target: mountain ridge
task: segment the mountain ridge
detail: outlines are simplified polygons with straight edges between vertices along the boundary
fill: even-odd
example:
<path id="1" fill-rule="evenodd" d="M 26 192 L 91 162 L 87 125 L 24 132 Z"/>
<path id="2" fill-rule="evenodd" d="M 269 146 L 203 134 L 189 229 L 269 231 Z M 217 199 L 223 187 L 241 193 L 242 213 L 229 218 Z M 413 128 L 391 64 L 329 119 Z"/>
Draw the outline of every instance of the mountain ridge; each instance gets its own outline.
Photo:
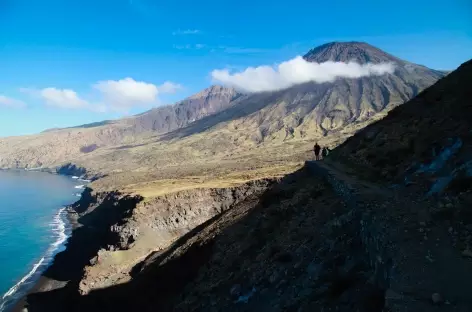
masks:
<path id="1" fill-rule="evenodd" d="M 212 85 L 184 99 L 172 104 L 155 107 L 153 108 L 138 114 L 114 120 L 106 120 L 94 122 L 89 123 L 76 126 L 67 127 L 63 128 L 55 128 L 43 130 L 41 133 L 70 129 L 79 128 L 87 128 L 103 126 L 109 124 L 141 117 L 158 112 L 163 112 L 167 111 L 168 114 L 172 114 L 172 109 L 180 105 L 184 107 L 187 101 L 196 101 L 201 100 L 208 101 L 208 99 L 219 94 L 226 94 L 232 101 L 234 96 L 238 96 L 242 93 L 237 92 L 232 88 L 228 88 L 223 86 L 217 85 Z"/>

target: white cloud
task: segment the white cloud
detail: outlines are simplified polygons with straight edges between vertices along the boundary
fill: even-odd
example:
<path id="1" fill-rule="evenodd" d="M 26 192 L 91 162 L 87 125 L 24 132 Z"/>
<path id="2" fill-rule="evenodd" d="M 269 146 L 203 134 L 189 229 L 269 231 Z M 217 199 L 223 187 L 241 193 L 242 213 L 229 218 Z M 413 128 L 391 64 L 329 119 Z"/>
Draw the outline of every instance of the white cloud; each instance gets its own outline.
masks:
<path id="1" fill-rule="evenodd" d="M 278 90 L 283 89 L 299 84 L 311 81 L 319 83 L 327 82 L 331 82 L 338 78 L 357 78 L 375 75 L 381 75 L 394 72 L 394 64 L 390 63 L 374 64 L 365 64 L 361 65 L 354 62 L 345 63 L 341 62 L 334 62 L 316 63 L 308 62 L 298 55 L 296 58 L 282 63 L 276 66 L 269 66 L 249 67 L 243 71 L 232 73 L 227 69 L 217 70 L 212 71 L 211 75 L 214 81 L 228 85 L 247 92 L 257 92 Z"/>
<path id="2" fill-rule="evenodd" d="M 193 35 L 200 34 L 201 32 L 200 30 L 196 29 L 187 29 L 183 30 L 179 29 L 180 30 L 177 30 L 172 33 L 174 36 L 179 35 Z"/>
<path id="3" fill-rule="evenodd" d="M 68 89 L 60 89 L 49 87 L 51 88 L 45 88 L 39 91 L 40 96 L 45 100 L 48 105 L 57 107 L 62 108 L 67 108 L 71 109 L 84 108 L 88 107 L 90 104 L 86 101 L 80 98 L 76 92 L 72 90 Z"/>
<path id="4" fill-rule="evenodd" d="M 18 100 L 2 95 L 0 95 L 0 106 L 2 106 L 10 108 L 22 108 L 26 107 L 26 104 L 22 101 Z"/>
<path id="5" fill-rule="evenodd" d="M 83 99 L 76 91 L 69 89 L 60 89 L 52 87 L 42 89 L 28 88 L 20 88 L 20 91 L 34 97 L 42 99 L 47 105 L 67 109 L 87 109 L 91 111 L 98 112 L 116 111 L 127 112 L 133 107 L 159 104 L 159 94 L 170 93 L 174 93 L 183 88 L 181 85 L 168 81 L 160 85 L 139 81 L 133 79 L 128 77 L 120 80 L 114 80 L 100 81 L 92 85 L 93 89 L 99 91 L 98 95 L 93 99 Z"/>
<path id="6" fill-rule="evenodd" d="M 155 101 L 158 93 L 158 88 L 154 84 L 143 82 L 138 82 L 131 78 L 127 78 L 117 81 L 112 80 L 104 81 L 100 81 L 93 86 L 104 95 L 106 102 L 113 103 L 113 105 L 122 106 L 128 106 L 134 103 L 151 103 Z"/>
<path id="7" fill-rule="evenodd" d="M 100 91 L 104 97 L 104 101 L 109 108 L 113 110 L 126 111 L 135 106 L 141 106 L 151 104 L 158 104 L 158 97 L 159 93 L 175 93 L 178 89 L 183 88 L 179 85 L 171 82 L 166 82 L 159 86 L 149 83 L 138 81 L 128 77 L 117 81 L 111 80 L 105 81 L 101 81 L 95 84 L 94 88 Z"/>

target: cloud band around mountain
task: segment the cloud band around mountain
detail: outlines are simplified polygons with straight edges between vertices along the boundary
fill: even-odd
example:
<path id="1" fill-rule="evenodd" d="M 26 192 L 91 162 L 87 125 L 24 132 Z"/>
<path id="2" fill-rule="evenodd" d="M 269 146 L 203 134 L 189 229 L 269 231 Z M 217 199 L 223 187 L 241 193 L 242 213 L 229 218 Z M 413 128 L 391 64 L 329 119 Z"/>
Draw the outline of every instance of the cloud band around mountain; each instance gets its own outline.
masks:
<path id="1" fill-rule="evenodd" d="M 268 66 L 250 67 L 242 71 L 232 73 L 227 69 L 214 70 L 211 74 L 213 81 L 247 92 L 254 92 L 273 91 L 288 88 L 294 85 L 313 81 L 317 83 L 331 82 L 338 78 L 358 78 L 370 76 L 378 76 L 386 74 L 392 74 L 395 69 L 395 64 L 391 63 L 371 64 L 360 64 L 353 62 L 346 63 L 340 62 L 333 62 L 315 63 L 306 61 L 303 57 L 298 56 L 293 59 L 282 63 L 276 66 Z"/>

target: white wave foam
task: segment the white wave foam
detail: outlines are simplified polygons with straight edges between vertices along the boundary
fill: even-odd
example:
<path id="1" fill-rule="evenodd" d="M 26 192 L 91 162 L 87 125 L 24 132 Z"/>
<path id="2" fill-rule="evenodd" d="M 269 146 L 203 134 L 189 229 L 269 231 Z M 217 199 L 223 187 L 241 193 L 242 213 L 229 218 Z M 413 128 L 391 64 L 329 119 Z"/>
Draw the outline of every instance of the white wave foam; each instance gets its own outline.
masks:
<path id="1" fill-rule="evenodd" d="M 0 311 L 3 311 L 4 307 L 8 301 L 7 299 L 16 293 L 21 286 L 36 273 L 39 268 L 44 264 L 46 260 L 52 260 L 59 246 L 65 242 L 68 237 L 66 233 L 66 225 L 63 219 L 63 215 L 65 208 L 63 207 L 58 211 L 50 225 L 52 228 L 53 233 L 57 235 L 57 238 L 55 242 L 51 244 L 45 255 L 34 265 L 31 271 L 27 274 L 17 283 L 12 287 L 4 294 L 0 303 Z"/>
<path id="2" fill-rule="evenodd" d="M 15 285 L 8 291 L 3 295 L 2 299 L 4 299 L 10 296 L 14 293 L 16 292 L 16 291 L 21 285 L 22 284 L 34 274 L 44 261 L 46 257 L 42 257 L 39 262 L 35 264 L 30 272 L 26 275 Z"/>
<path id="3" fill-rule="evenodd" d="M 50 254 L 54 253 L 54 252 L 58 246 L 62 244 L 67 238 L 66 232 L 65 223 L 63 220 L 62 214 L 65 209 L 66 208 L 61 208 L 54 218 L 53 224 L 56 228 L 52 230 L 58 235 L 58 236 L 57 240 L 51 246 L 49 252 Z"/>
<path id="4" fill-rule="evenodd" d="M 86 186 L 84 185 L 78 185 L 74 187 L 77 189 L 82 189 Z"/>
<path id="5" fill-rule="evenodd" d="M 92 181 L 90 180 L 79 178 L 78 181 L 85 182 L 85 183 L 89 183 Z"/>
<path id="6" fill-rule="evenodd" d="M 79 179 L 79 177 L 77 176 L 72 176 L 72 179 Z"/>

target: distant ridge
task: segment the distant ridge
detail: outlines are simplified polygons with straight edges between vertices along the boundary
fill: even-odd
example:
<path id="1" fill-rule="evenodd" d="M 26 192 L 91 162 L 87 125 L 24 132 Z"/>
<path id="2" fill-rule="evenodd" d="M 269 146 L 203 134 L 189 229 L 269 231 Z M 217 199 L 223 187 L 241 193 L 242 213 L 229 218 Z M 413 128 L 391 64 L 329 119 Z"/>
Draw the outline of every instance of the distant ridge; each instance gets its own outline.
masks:
<path id="1" fill-rule="evenodd" d="M 186 125 L 191 122 L 226 108 L 229 103 L 237 98 L 242 94 L 231 88 L 227 88 L 222 86 L 213 85 L 183 100 L 172 105 L 160 106 L 136 115 L 118 120 L 108 120 L 64 128 L 59 128 L 47 129 L 42 133 L 67 129 L 86 128 L 100 127 L 114 123 L 123 123 L 136 127 L 136 131 L 155 131 L 159 133 L 173 130 Z"/>
<path id="2" fill-rule="evenodd" d="M 94 122 L 86 124 L 75 126 L 63 128 L 55 128 L 47 129 L 41 132 L 42 133 L 50 132 L 55 131 L 66 129 L 83 128 L 89 128 L 103 126 L 111 123 L 113 121 L 109 120 L 103 120 L 105 121 Z"/>

